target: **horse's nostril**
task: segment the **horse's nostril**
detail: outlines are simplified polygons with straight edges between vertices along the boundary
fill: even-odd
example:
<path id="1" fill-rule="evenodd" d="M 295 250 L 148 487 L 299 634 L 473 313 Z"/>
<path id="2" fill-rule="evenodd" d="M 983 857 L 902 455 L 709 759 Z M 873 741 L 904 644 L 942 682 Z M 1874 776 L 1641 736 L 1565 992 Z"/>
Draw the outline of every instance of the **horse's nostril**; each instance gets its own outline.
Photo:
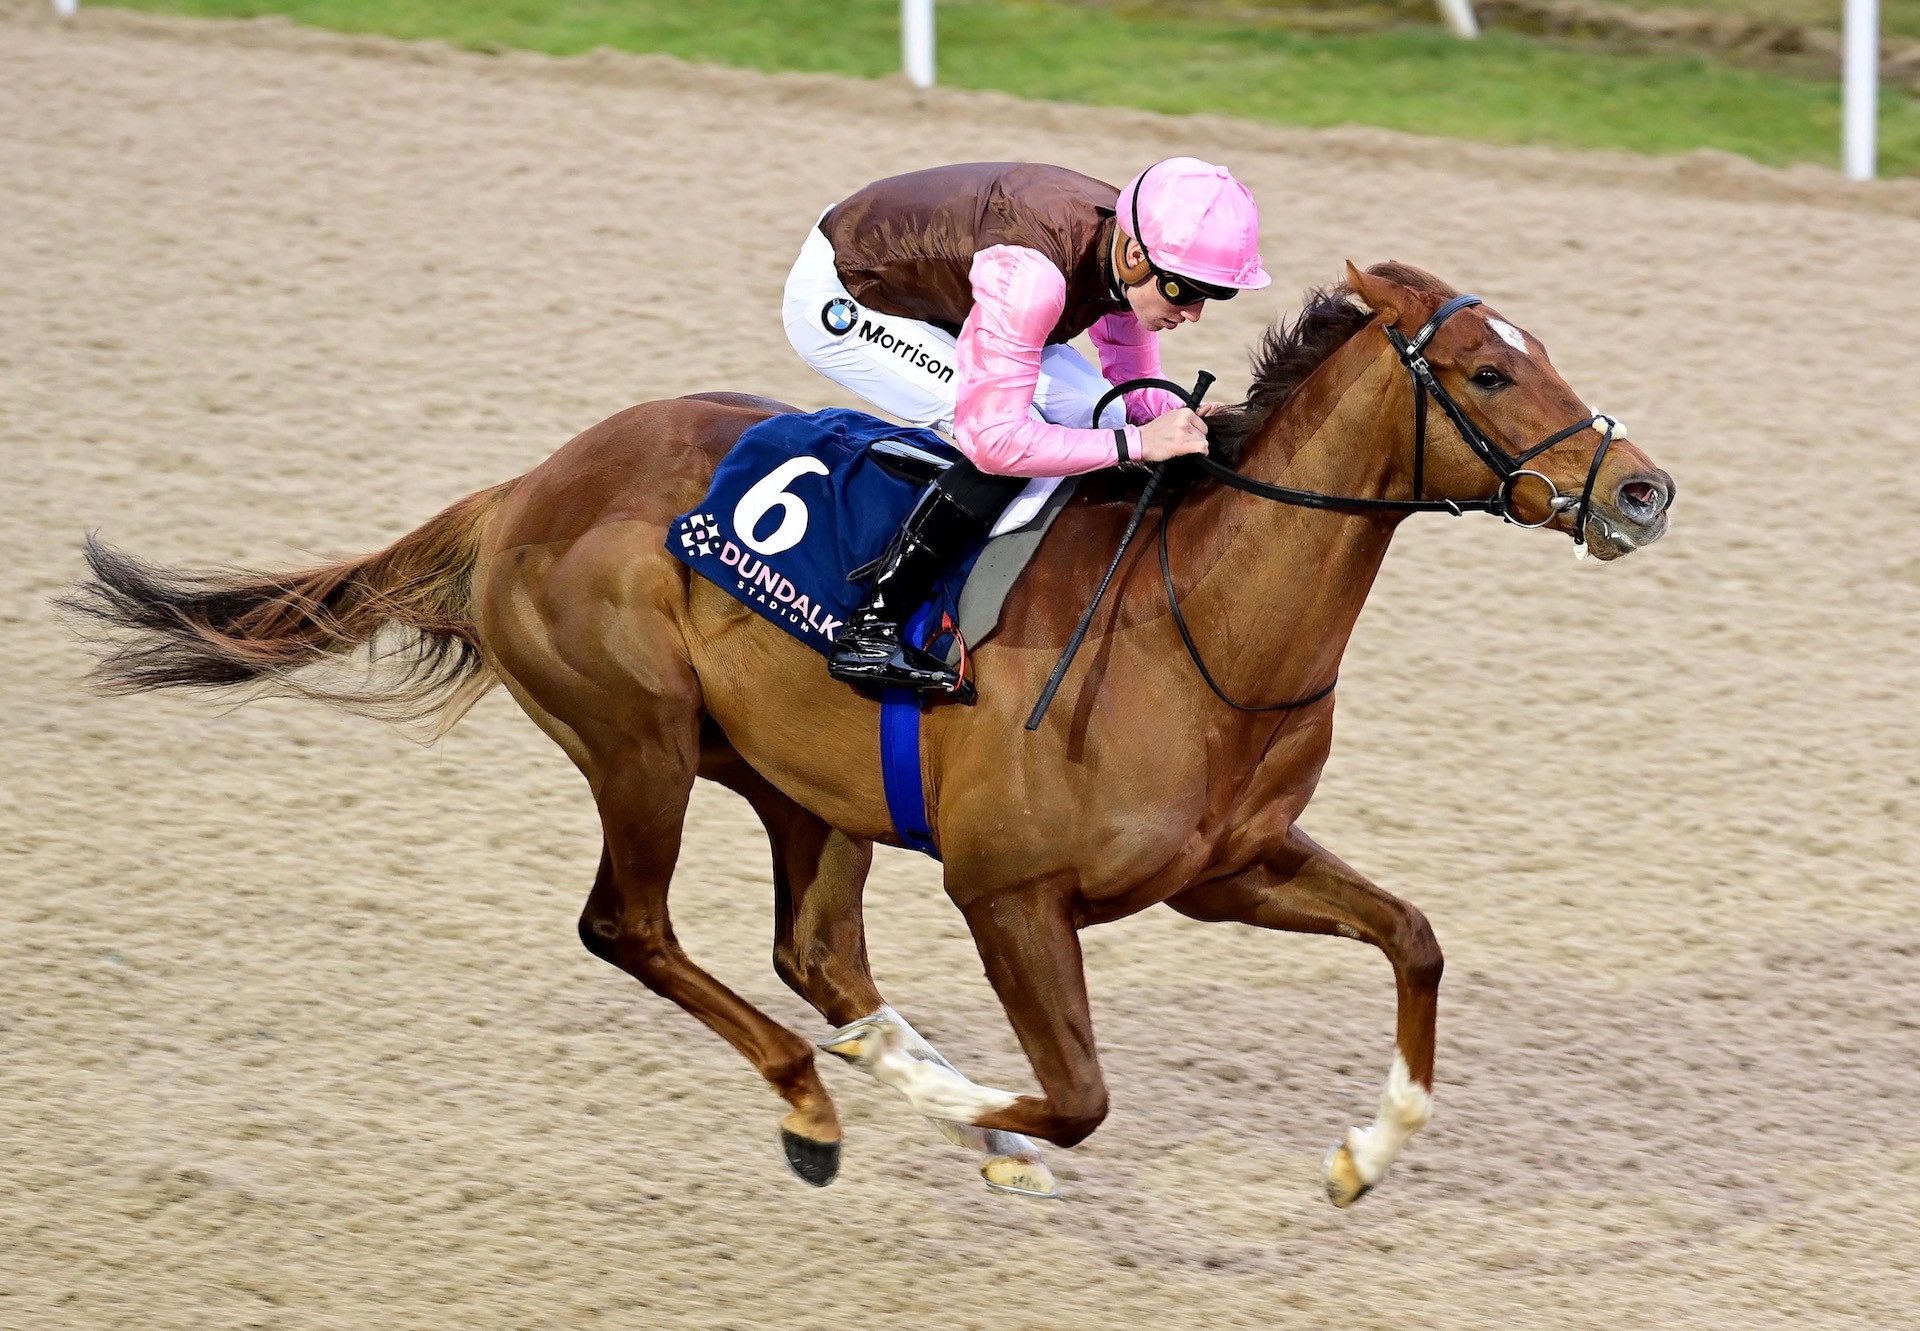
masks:
<path id="1" fill-rule="evenodd" d="M 1624 516 L 1636 522 L 1647 522 L 1658 516 L 1667 503 L 1667 493 L 1658 483 L 1648 480 L 1635 480 L 1622 483 L 1617 493 L 1617 505 Z"/>

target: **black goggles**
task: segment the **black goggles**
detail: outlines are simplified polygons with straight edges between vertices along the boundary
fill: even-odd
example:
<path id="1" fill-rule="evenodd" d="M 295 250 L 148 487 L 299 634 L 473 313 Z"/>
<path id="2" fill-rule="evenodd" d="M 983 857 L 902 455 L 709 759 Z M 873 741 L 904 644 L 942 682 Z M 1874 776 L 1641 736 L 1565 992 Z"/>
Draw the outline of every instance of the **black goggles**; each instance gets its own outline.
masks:
<path id="1" fill-rule="evenodd" d="M 1207 300 L 1223 301 L 1231 299 L 1239 293 L 1236 288 L 1215 286 L 1162 271 L 1156 267 L 1151 270 L 1159 293 L 1170 303 L 1178 307 L 1189 307 Z"/>

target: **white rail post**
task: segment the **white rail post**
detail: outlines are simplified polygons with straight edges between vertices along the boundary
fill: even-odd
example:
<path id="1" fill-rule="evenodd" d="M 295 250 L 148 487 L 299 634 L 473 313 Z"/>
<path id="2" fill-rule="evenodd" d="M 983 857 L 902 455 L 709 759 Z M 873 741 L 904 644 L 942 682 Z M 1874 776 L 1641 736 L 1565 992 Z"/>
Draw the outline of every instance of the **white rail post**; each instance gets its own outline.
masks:
<path id="1" fill-rule="evenodd" d="M 1480 30 L 1471 0 L 1438 0 L 1439 8 L 1450 30 L 1457 36 L 1463 38 L 1477 38 Z"/>
<path id="2" fill-rule="evenodd" d="M 925 89 L 935 84 L 934 0 L 901 0 L 901 21 L 903 63 L 906 77 L 914 87 Z"/>
<path id="3" fill-rule="evenodd" d="M 78 0 L 52 0 L 52 6 L 55 12 L 62 17 L 71 17 L 77 12 Z"/>
<path id="4" fill-rule="evenodd" d="M 1876 134 L 1879 44 L 1878 0 L 1846 0 L 1844 75 L 1844 157 L 1846 177 L 1858 181 L 1872 179 L 1876 172 Z"/>

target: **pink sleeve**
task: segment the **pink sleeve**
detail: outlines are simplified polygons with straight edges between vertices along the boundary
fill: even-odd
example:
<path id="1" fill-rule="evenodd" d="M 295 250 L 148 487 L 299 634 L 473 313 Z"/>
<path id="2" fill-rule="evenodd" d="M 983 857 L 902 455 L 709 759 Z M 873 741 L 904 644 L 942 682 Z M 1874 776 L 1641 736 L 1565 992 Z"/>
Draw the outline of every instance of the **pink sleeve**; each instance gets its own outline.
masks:
<path id="1" fill-rule="evenodd" d="M 1112 466 L 1123 459 L 1117 434 L 1125 434 L 1126 458 L 1140 457 L 1138 429 L 1079 429 L 1042 422 L 1033 409 L 1045 341 L 1065 308 L 1065 278 L 1047 257 L 1032 249 L 1002 245 L 977 252 L 969 272 L 975 303 L 958 336 L 957 395 L 954 421 L 956 444 L 981 470 L 990 474 L 1030 477 L 1070 475 Z"/>
<path id="2" fill-rule="evenodd" d="M 1112 385 L 1142 377 L 1160 377 L 1162 373 L 1158 334 L 1147 330 L 1129 310 L 1106 315 L 1092 327 L 1089 334 L 1096 347 L 1103 375 Z M 1139 425 L 1184 406 L 1185 402 L 1164 389 L 1146 388 L 1125 394 L 1128 420 Z"/>

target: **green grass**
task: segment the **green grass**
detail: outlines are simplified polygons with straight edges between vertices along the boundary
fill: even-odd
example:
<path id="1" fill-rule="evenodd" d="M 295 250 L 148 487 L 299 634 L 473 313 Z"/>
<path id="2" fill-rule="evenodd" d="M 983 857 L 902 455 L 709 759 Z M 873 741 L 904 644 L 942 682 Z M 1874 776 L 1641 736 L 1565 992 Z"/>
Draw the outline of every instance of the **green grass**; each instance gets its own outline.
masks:
<path id="1" fill-rule="evenodd" d="M 1770 163 L 1838 162 L 1840 97 L 1833 84 L 1740 68 L 1686 55 L 1606 55 L 1497 32 L 1474 44 L 1419 28 L 1309 35 L 1264 22 L 1139 16 L 1136 12 L 1017 0 L 946 0 L 938 6 L 940 79 L 947 85 L 1094 104 L 1135 106 L 1172 113 L 1215 112 L 1292 125 L 1366 124 L 1476 140 L 1670 153 L 1710 146 Z M 899 69 L 898 0 L 295 0 L 113 0 L 126 8 L 200 16 L 241 17 L 277 14 L 330 29 L 442 40 L 476 49 L 521 48 L 568 55 L 602 46 L 754 68 L 890 76 Z M 1882 99 L 1882 170 L 1888 174 L 1920 174 L 1920 101 L 1891 91 Z"/>

